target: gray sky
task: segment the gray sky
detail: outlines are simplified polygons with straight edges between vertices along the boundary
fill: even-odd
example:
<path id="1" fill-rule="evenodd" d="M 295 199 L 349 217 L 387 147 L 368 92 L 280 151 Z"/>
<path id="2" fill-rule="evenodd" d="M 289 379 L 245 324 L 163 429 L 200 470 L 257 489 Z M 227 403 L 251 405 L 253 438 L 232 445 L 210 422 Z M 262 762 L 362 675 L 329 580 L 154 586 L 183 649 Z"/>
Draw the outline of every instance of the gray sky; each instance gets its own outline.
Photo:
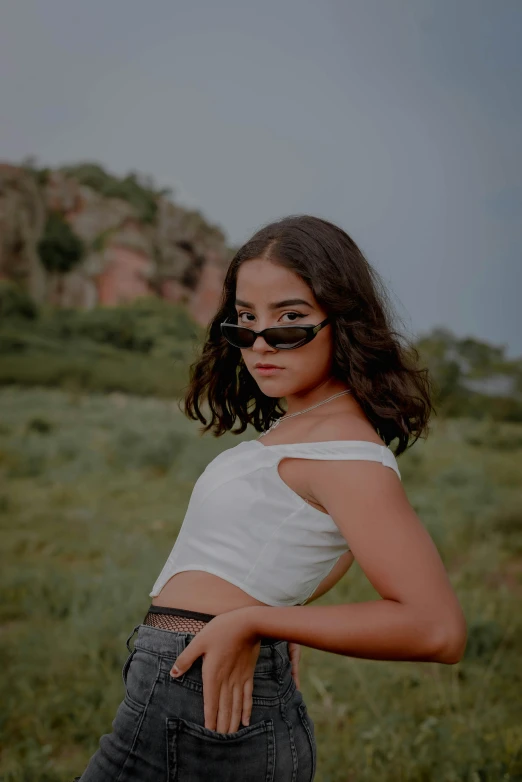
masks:
<path id="1" fill-rule="evenodd" d="M 68 0 L 4 0 L 0 12 L 0 158 L 15 161 L 34 154 L 42 166 L 93 159 L 118 175 L 133 170 L 152 175 L 158 187 L 172 186 L 177 201 L 200 209 L 209 221 L 220 225 L 232 243 L 242 243 L 262 224 L 287 214 L 310 213 L 334 221 L 347 231 L 383 276 L 408 334 L 413 337 L 441 324 L 461 336 L 472 336 L 506 346 L 508 356 L 522 356 L 522 2 L 515 0 L 266 0 L 262 4 L 231 0 L 177 3 L 172 0 L 119 0 L 72 3 Z"/>

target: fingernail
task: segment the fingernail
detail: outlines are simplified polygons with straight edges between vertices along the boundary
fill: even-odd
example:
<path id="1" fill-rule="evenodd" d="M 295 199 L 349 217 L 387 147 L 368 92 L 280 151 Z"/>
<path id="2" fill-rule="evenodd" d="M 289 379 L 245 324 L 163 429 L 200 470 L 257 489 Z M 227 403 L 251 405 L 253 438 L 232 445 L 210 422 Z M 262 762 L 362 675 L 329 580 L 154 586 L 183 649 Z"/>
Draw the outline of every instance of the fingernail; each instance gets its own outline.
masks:
<path id="1" fill-rule="evenodd" d="M 171 669 L 171 676 L 175 677 L 176 675 L 177 677 L 180 673 L 179 669 L 175 666 Z"/>

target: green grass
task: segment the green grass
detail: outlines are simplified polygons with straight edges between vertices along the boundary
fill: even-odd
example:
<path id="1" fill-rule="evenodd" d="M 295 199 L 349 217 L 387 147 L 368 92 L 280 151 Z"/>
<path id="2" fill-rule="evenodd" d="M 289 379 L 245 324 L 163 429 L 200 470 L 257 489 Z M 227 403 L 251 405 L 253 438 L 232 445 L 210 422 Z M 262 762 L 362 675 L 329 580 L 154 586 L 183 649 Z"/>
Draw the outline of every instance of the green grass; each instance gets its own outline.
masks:
<path id="1" fill-rule="evenodd" d="M 179 398 L 189 380 L 189 365 L 196 357 L 205 330 L 189 319 L 185 307 L 146 297 L 118 307 L 97 307 L 91 310 L 61 310 L 48 307 L 32 313 L 30 300 L 22 297 L 20 302 L 13 291 L 0 281 L 0 386 L 27 386 L 57 388 L 68 391 L 99 393 L 120 392 L 137 396 L 150 396 L 169 399 Z M 18 317 L 9 307 L 22 310 Z"/>
<path id="2" fill-rule="evenodd" d="M 218 452 L 239 442 L 235 435 L 199 437 L 197 425 L 183 417 L 174 401 L 132 397 L 119 393 L 104 396 L 13 386 L 0 390 L 0 542 L 2 554 L 0 737 L 0 779 L 6 782 L 68 782 L 83 770 L 102 733 L 108 732 L 123 691 L 120 672 L 126 655 L 125 640 L 150 605 L 148 595 L 180 528 L 195 478 Z M 360 660 L 303 648 L 300 686 L 315 724 L 318 747 L 317 782 L 492 782 L 522 780 L 522 718 L 520 709 L 522 625 L 520 615 L 522 560 L 522 425 L 461 419 L 435 422 L 431 435 L 398 460 L 409 499 L 435 540 L 466 614 L 470 633 L 465 659 L 456 665 Z M 342 581 L 316 604 L 378 599 L 356 562 Z"/>

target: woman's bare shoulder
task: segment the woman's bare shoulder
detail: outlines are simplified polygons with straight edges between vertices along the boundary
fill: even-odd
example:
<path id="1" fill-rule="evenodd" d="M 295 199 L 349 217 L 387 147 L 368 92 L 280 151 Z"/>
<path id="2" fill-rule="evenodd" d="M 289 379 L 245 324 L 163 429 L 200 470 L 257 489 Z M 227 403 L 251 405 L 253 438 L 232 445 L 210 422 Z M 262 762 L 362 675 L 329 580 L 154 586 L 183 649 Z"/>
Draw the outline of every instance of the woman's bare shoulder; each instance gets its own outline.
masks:
<path id="1" fill-rule="evenodd" d="M 373 427 L 370 421 L 355 413 L 346 412 L 338 416 L 326 416 L 315 423 L 310 433 L 310 439 L 315 441 L 350 440 L 355 440 L 373 442 L 379 445 L 385 445 Z"/>

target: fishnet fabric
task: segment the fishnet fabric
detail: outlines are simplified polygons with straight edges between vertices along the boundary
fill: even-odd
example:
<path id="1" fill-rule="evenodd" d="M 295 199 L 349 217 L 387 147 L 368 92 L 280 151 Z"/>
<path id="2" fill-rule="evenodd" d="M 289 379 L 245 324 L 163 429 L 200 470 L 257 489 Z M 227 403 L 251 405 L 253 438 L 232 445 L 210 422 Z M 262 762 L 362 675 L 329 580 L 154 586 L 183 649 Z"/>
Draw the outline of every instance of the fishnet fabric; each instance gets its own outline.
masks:
<path id="1" fill-rule="evenodd" d="M 152 612 L 148 612 L 143 623 L 147 625 L 172 631 L 190 633 L 196 633 L 206 625 L 206 621 L 184 616 L 158 613 Z"/>

